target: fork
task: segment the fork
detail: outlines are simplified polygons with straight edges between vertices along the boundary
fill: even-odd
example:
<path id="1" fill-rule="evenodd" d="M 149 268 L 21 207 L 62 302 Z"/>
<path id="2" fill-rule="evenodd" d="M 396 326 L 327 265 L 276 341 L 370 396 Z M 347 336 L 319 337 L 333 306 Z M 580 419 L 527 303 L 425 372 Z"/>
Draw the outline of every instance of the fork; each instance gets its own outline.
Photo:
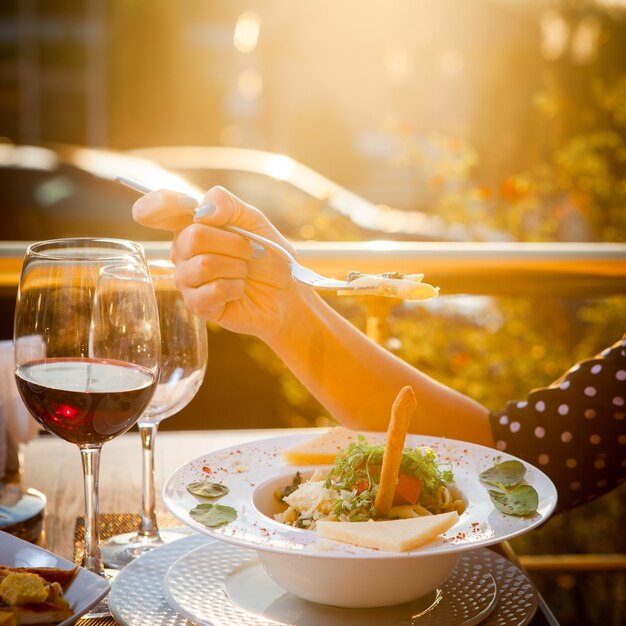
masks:
<path id="1" fill-rule="evenodd" d="M 299 282 L 310 286 L 318 290 L 348 290 L 357 292 L 365 289 L 353 285 L 345 280 L 339 280 L 323 276 L 306 267 L 299 263 L 289 251 L 279 244 L 269 239 L 236 226 L 227 224 L 221 228 L 256 242 L 264 247 L 272 249 L 282 255 L 290 265 L 292 278 Z M 116 176 L 115 180 L 135 190 L 145 194 L 155 190 L 134 179 L 124 176 Z"/>

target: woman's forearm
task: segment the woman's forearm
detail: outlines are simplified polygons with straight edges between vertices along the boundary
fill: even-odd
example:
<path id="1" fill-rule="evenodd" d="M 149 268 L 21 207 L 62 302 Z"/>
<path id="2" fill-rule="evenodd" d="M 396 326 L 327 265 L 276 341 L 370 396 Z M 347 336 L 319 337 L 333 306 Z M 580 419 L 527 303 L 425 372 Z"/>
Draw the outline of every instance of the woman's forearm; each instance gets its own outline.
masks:
<path id="1" fill-rule="evenodd" d="M 418 405 L 410 430 L 426 435 L 441 436 L 493 445 L 488 410 L 472 399 L 437 382 L 371 341 L 312 291 L 303 287 L 297 289 L 286 311 L 286 318 L 278 332 L 264 338 L 268 344 L 309 390 L 341 424 L 357 429 L 381 431 L 386 430 L 393 401 L 403 385 L 411 385 L 415 392 Z"/>

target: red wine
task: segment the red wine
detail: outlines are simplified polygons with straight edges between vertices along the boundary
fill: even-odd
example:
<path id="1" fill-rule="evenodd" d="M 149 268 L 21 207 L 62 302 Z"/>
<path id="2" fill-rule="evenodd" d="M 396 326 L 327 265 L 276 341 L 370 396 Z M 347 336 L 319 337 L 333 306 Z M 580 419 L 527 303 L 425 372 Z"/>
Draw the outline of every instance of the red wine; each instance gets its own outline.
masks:
<path id="1" fill-rule="evenodd" d="M 31 361 L 20 366 L 16 373 L 17 386 L 27 407 L 36 420 L 50 432 L 68 441 L 78 444 L 100 444 L 120 435 L 133 425 L 149 403 L 155 389 L 156 379 L 149 370 L 123 362 L 105 360 L 63 358 Z"/>

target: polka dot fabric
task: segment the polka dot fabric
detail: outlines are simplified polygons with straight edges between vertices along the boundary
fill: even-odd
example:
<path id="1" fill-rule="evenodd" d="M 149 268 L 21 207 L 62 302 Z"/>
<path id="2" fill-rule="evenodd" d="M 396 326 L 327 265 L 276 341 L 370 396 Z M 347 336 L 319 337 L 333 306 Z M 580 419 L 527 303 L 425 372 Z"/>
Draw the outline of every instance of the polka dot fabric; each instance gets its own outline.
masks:
<path id="1" fill-rule="evenodd" d="M 611 490 L 626 480 L 626 334 L 620 341 L 594 358 L 577 364 L 548 387 L 531 391 L 525 401 L 508 403 L 505 409 L 491 414 L 491 425 L 496 447 L 529 462 L 543 470 L 556 485 L 559 499 L 556 511 L 563 511 L 591 500 Z"/>

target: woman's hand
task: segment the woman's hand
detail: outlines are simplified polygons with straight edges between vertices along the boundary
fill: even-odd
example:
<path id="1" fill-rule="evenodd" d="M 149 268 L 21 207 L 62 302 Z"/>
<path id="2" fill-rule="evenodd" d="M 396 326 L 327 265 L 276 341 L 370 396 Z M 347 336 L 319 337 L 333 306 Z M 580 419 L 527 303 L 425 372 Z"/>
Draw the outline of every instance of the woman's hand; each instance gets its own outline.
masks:
<path id="1" fill-rule="evenodd" d="M 198 315 L 231 331 L 251 334 L 266 340 L 281 328 L 286 308 L 297 290 L 287 262 L 283 257 L 221 227 L 227 224 L 235 225 L 273 240 L 291 250 L 288 243 L 259 210 L 243 202 L 223 188 L 214 186 L 205 196 L 202 205 L 194 217 L 192 199 L 178 193 L 159 191 L 145 195 L 136 202 L 133 208 L 133 219 L 144 225 L 176 232 L 172 248 L 172 259 L 176 265 L 176 285 L 181 290 L 187 307 Z"/>

